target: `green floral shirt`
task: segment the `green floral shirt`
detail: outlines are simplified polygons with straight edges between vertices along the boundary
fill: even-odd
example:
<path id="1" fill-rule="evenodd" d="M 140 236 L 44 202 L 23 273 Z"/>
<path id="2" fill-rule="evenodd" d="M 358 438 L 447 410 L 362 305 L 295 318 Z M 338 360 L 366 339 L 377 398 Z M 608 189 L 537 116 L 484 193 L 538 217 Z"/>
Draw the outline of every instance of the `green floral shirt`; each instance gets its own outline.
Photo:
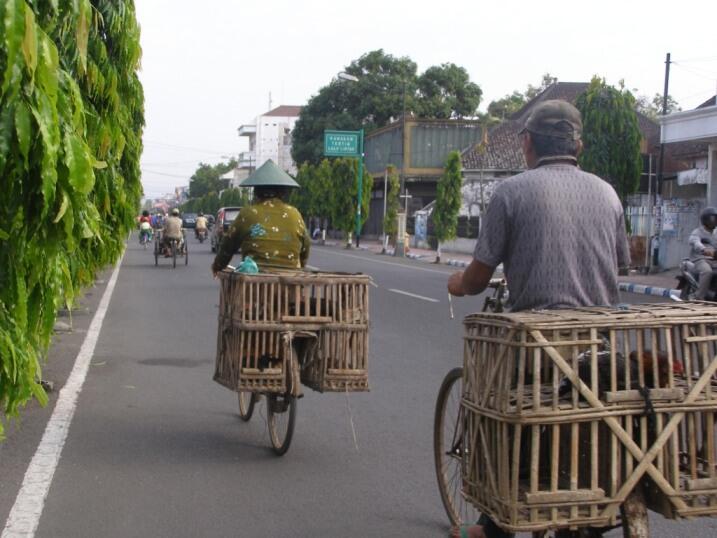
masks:
<path id="1" fill-rule="evenodd" d="M 304 267 L 309 255 L 310 239 L 300 212 L 294 207 L 276 198 L 270 198 L 242 208 L 229 231 L 223 238 L 213 265 L 215 271 L 223 270 L 237 251 L 241 251 L 242 257 L 251 256 L 260 269 L 277 268 L 299 269 Z"/>

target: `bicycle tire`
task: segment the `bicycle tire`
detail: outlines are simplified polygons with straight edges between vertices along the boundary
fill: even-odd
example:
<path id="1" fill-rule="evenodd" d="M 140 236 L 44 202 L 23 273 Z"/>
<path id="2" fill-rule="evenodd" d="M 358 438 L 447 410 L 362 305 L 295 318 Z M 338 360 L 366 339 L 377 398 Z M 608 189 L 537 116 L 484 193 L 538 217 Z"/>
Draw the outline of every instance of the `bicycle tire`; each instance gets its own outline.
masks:
<path id="1" fill-rule="evenodd" d="M 188 244 L 186 240 L 185 238 L 184 244 L 183 242 L 185 266 L 188 265 Z"/>
<path id="2" fill-rule="evenodd" d="M 462 457 L 464 449 L 462 444 L 463 440 L 463 412 L 460 404 L 463 368 L 457 367 L 448 372 L 442 383 L 437 397 L 434 420 L 434 461 L 441 500 L 452 525 L 457 526 L 478 521 L 481 513 L 463 498 L 461 491 L 462 487 Z"/>
<path id="3" fill-rule="evenodd" d="M 173 264 L 173 268 L 176 268 L 177 247 L 177 245 L 176 240 L 175 242 L 173 239 L 172 244 L 172 252 Z"/>
<path id="4" fill-rule="evenodd" d="M 296 412 L 297 401 L 295 397 L 289 394 L 270 394 L 267 399 L 267 419 L 272 447 L 275 454 L 281 456 L 287 452 L 290 446 L 295 426 Z"/>
<path id="5" fill-rule="evenodd" d="M 257 394 L 252 392 L 244 391 L 238 391 L 238 401 L 239 415 L 243 422 L 248 422 L 252 417 L 257 399 Z"/>
<path id="6" fill-rule="evenodd" d="M 155 265 L 156 267 L 158 265 L 159 253 L 159 245 L 158 241 L 155 241 L 154 247 L 154 251 Z"/>

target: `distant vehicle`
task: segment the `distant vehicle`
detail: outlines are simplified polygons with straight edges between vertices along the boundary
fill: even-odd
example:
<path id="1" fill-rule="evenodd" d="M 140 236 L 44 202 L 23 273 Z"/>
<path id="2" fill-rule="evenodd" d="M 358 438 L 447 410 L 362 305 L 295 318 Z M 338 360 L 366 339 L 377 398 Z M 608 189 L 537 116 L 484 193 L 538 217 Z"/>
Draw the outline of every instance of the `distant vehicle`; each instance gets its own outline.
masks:
<path id="1" fill-rule="evenodd" d="M 218 210 L 215 224 L 212 229 L 211 242 L 211 248 L 212 252 L 216 252 L 221 242 L 223 235 L 229 228 L 238 215 L 241 208 L 239 207 L 225 207 Z"/>
<path id="2" fill-rule="evenodd" d="M 196 213 L 185 213 L 182 218 L 183 227 L 186 228 L 195 228 L 197 215 Z"/>

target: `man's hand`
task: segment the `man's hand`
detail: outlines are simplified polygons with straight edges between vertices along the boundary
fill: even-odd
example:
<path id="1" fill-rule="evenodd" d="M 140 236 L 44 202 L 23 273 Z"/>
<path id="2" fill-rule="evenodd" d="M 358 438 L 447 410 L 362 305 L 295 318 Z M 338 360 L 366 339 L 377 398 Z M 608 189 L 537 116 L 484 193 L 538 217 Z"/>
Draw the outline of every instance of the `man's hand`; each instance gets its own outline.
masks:
<path id="1" fill-rule="evenodd" d="M 714 258 L 715 256 L 715 249 L 714 249 L 710 247 L 706 247 L 703 251 L 703 253 L 706 257 L 710 258 Z"/>
<path id="2" fill-rule="evenodd" d="M 450 275 L 447 286 L 449 293 L 455 296 L 461 297 L 465 295 L 462 282 L 464 272 L 460 271 Z"/>

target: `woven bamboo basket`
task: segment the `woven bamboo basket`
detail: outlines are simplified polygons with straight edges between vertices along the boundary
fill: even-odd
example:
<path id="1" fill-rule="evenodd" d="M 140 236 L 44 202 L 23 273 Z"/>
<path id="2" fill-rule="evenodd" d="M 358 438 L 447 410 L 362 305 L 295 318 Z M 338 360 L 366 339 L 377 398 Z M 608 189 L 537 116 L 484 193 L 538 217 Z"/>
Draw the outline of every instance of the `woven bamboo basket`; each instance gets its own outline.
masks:
<path id="1" fill-rule="evenodd" d="M 368 329 L 369 325 L 368 276 L 333 273 L 282 271 L 253 274 L 244 274 L 225 271 L 220 273 L 220 296 L 215 381 L 235 391 L 272 392 L 286 392 L 288 370 L 294 358 L 302 357 L 300 381 L 316 391 L 368 391 Z"/>
<path id="2" fill-rule="evenodd" d="M 620 506 L 638 484 L 644 488 L 649 507 L 671 518 L 717 515 L 717 439 L 714 432 L 717 404 L 717 307 L 701 303 L 643 305 L 625 310 L 598 308 L 502 314 L 475 314 L 465 318 L 464 389 L 465 428 L 463 466 L 463 493 L 475 506 L 510 531 L 532 531 L 564 527 L 614 525 L 617 521 Z"/>

